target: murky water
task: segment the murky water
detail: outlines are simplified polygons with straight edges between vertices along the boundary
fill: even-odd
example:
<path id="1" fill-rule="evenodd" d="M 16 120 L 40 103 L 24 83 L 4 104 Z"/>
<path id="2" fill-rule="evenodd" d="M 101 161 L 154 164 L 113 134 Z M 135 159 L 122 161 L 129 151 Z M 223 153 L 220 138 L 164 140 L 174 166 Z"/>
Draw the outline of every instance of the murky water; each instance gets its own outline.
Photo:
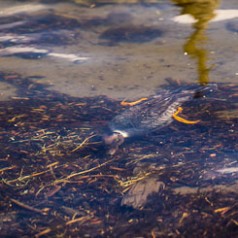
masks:
<path id="1" fill-rule="evenodd" d="M 0 1 L 0 98 L 0 237 L 179 237 L 234 237 L 238 236 L 237 190 L 238 182 L 237 160 L 238 156 L 238 97 L 237 70 L 238 8 L 236 0 L 216 1 L 152 1 L 120 1 L 108 2 L 79 0 L 73 1 Z M 134 131 L 144 132 L 138 135 L 127 136 Z M 161 114 L 166 125 L 161 126 Z"/>

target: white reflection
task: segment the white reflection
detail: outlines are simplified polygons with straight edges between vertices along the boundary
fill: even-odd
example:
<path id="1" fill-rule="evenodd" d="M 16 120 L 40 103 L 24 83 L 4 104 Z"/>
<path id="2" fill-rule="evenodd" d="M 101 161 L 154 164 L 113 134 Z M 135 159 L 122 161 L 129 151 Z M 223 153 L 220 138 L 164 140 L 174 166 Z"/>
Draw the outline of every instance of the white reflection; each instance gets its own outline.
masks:
<path id="1" fill-rule="evenodd" d="M 216 10 L 214 11 L 216 15 L 210 22 L 216 22 L 228 20 L 235 18 L 238 18 L 238 10 L 229 9 L 227 10 Z M 177 23 L 186 24 L 190 24 L 198 22 L 189 14 L 183 14 L 185 15 L 180 15 L 173 18 L 172 20 Z"/>

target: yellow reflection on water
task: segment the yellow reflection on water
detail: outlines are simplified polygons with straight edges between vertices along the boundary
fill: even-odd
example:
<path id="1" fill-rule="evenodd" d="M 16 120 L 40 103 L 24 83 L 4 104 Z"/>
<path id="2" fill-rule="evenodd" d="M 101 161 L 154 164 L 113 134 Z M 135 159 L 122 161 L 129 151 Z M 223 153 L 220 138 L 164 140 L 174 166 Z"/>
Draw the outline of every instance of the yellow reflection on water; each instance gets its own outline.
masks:
<path id="1" fill-rule="evenodd" d="M 193 58 L 197 59 L 198 80 L 200 84 L 205 85 L 209 82 L 209 74 L 210 68 L 207 64 L 208 58 L 208 52 L 204 45 L 206 44 L 207 37 L 205 32 L 209 22 L 215 15 L 214 10 L 219 6 L 220 0 L 172 0 L 174 3 L 182 8 L 181 14 L 188 14 L 194 17 L 196 21 L 193 25 L 194 31 L 188 39 L 184 45 L 184 51 Z"/>

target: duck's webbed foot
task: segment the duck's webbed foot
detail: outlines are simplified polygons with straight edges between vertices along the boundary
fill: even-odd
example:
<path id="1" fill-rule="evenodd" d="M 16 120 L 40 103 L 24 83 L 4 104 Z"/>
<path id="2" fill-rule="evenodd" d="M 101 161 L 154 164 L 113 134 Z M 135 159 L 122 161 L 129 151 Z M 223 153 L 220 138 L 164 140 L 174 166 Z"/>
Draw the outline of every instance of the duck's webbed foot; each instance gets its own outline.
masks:
<path id="1" fill-rule="evenodd" d="M 175 119 L 175 120 L 185 124 L 196 124 L 200 122 L 200 120 L 188 120 L 179 116 L 178 114 L 183 111 L 183 108 L 182 107 L 178 107 L 177 111 L 171 116 Z"/>
<path id="2" fill-rule="evenodd" d="M 140 103 L 141 102 L 146 101 L 144 100 L 148 100 L 148 98 L 144 97 L 145 98 L 141 98 L 138 100 L 130 102 L 122 101 L 120 104 L 123 106 L 134 106 Z"/>

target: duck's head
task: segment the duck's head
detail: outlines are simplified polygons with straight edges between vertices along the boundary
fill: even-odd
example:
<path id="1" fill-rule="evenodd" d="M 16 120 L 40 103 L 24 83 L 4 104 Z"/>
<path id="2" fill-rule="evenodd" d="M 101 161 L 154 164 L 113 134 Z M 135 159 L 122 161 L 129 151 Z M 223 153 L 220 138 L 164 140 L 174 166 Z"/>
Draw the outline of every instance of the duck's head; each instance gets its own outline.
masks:
<path id="1" fill-rule="evenodd" d="M 122 144 L 129 135 L 127 132 L 119 130 L 116 130 L 111 133 L 112 134 L 104 135 L 104 137 L 103 137 L 105 145 L 109 148 L 108 153 L 111 155 L 115 154 L 115 153 L 120 145 Z"/>

